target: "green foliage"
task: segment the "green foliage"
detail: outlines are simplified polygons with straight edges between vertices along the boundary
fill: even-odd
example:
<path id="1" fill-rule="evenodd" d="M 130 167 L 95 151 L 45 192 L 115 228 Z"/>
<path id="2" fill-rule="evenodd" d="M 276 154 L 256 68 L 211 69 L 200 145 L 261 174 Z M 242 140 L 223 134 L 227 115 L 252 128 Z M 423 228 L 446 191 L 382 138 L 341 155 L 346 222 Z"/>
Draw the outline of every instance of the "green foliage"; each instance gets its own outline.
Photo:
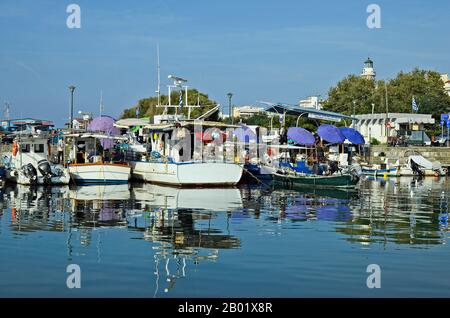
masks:
<path id="1" fill-rule="evenodd" d="M 372 112 L 372 103 L 378 106 L 375 112 L 380 111 L 381 105 L 382 105 L 383 95 L 380 91 L 379 86 L 384 87 L 384 81 L 375 81 L 359 77 L 360 76 L 350 75 L 338 83 L 336 87 L 331 88 L 328 94 L 328 99 L 323 103 L 324 109 L 344 114 L 351 115 L 355 112 L 355 114 L 370 113 Z"/>
<path id="2" fill-rule="evenodd" d="M 372 137 L 370 141 L 371 145 L 380 145 L 380 141 L 375 138 Z"/>
<path id="3" fill-rule="evenodd" d="M 393 79 L 387 82 L 381 80 L 377 81 L 362 78 L 358 76 L 351 75 L 340 81 L 336 86 L 331 88 L 328 94 L 328 99 L 324 104 L 325 109 L 350 115 L 353 113 L 353 101 L 355 101 L 354 114 L 372 113 L 372 102 L 374 105 L 374 112 L 379 113 L 386 112 L 386 89 L 387 87 L 388 107 L 389 112 L 411 113 L 412 109 L 411 105 L 413 96 L 414 96 L 419 107 L 419 113 L 433 114 L 437 120 L 441 113 L 450 111 L 450 97 L 444 92 L 443 85 L 439 72 L 416 69 L 408 73 L 401 72 Z"/>
<path id="4" fill-rule="evenodd" d="M 161 115 L 164 111 L 164 107 L 157 107 L 158 103 L 158 97 L 151 97 L 147 98 L 144 98 L 138 101 L 136 105 L 123 111 L 121 118 L 136 118 L 136 109 L 140 107 L 140 113 L 139 117 L 148 117 L 153 118 L 154 115 Z M 195 89 L 188 89 L 188 101 L 189 105 L 195 105 L 200 104 L 201 107 L 191 108 L 191 119 L 196 118 L 217 105 L 215 101 L 209 99 L 207 94 L 202 93 Z M 171 92 L 171 101 L 172 105 L 178 105 L 180 93 L 178 92 Z M 168 95 L 161 95 L 161 105 L 168 105 Z M 182 111 L 181 108 L 177 108 L 178 115 L 179 114 L 183 113 L 187 118 L 188 108 L 184 107 Z M 218 120 L 218 111 L 208 118 L 208 120 Z M 175 108 L 169 108 L 169 114 L 175 113 Z M 183 102 L 185 97 L 183 95 Z"/>

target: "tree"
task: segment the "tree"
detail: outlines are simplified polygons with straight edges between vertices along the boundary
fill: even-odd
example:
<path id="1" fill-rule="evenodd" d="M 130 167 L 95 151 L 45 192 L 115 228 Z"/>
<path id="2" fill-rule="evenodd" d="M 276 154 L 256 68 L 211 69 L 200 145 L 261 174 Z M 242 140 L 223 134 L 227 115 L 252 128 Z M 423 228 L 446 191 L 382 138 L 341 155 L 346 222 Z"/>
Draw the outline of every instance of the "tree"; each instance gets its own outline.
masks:
<path id="1" fill-rule="evenodd" d="M 324 109 L 349 115 L 355 114 L 370 113 L 372 112 L 372 104 L 375 104 L 375 111 L 381 111 L 384 104 L 384 99 L 380 87 L 384 87 L 384 82 L 364 78 L 354 75 L 350 75 L 339 82 L 338 82 L 337 86 L 330 89 L 328 95 L 328 99 L 323 103 Z"/>
<path id="2" fill-rule="evenodd" d="M 136 111 L 139 107 L 139 117 L 148 117 L 153 118 L 154 115 L 161 115 L 164 111 L 164 107 L 157 107 L 158 103 L 158 97 L 150 97 L 148 98 L 144 98 L 138 101 L 138 103 L 134 106 L 124 110 L 120 118 L 135 118 L 137 113 Z M 188 105 L 199 105 L 201 107 L 191 108 L 191 119 L 197 118 L 197 117 L 218 105 L 215 101 L 209 99 L 208 95 L 200 92 L 195 89 L 188 89 Z M 180 94 L 179 92 L 171 92 L 171 105 L 178 105 Z M 187 118 L 188 111 L 187 107 L 180 107 L 176 110 L 178 114 L 184 114 Z M 167 95 L 161 95 L 161 105 L 167 105 L 169 101 Z M 218 120 L 218 111 L 207 118 L 210 120 Z M 169 108 L 168 112 L 171 114 L 175 112 L 174 108 Z M 183 95 L 183 103 L 185 99 Z"/>
<path id="3" fill-rule="evenodd" d="M 334 87 L 329 90 L 328 99 L 324 104 L 324 109 L 351 115 L 353 112 L 353 101 L 355 101 L 355 114 L 372 113 L 372 102 L 375 106 L 374 113 L 386 112 L 386 91 L 387 89 L 388 107 L 389 112 L 408 113 L 412 113 L 412 99 L 414 97 L 419 108 L 419 113 L 431 114 L 438 120 L 441 113 L 450 111 L 450 97 L 444 92 L 443 85 L 439 72 L 416 69 L 408 73 L 401 72 L 393 79 L 385 83 L 385 81 L 376 81 L 359 77 L 360 76 L 351 75 L 342 80 Z"/>
<path id="4" fill-rule="evenodd" d="M 441 113 L 450 111 L 450 98 L 445 92 L 443 88 L 443 83 L 438 72 L 422 70 L 416 68 L 412 72 L 406 73 L 400 72 L 395 79 L 391 80 L 388 84 L 389 108 L 391 112 L 404 112 L 408 113 L 412 111 L 412 99 L 414 97 L 419 108 L 419 113 L 432 114 L 437 120 Z"/>

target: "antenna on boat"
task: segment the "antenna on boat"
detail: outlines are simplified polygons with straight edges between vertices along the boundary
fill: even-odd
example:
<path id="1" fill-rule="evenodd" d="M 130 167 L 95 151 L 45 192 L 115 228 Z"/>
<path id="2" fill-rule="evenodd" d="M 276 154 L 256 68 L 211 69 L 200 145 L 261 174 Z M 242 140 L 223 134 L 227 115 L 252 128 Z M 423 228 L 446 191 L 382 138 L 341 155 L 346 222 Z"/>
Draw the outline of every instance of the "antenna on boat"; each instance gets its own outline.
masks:
<path id="1" fill-rule="evenodd" d="M 159 45 L 159 41 L 157 44 L 157 92 L 156 90 L 158 101 L 158 107 L 162 106 L 161 105 L 160 92 L 160 62 Z M 165 109 L 165 113 L 167 110 L 168 109 Z"/>
<path id="2" fill-rule="evenodd" d="M 100 94 L 100 117 L 101 117 L 104 110 L 103 99 L 103 93 L 101 89 Z"/>

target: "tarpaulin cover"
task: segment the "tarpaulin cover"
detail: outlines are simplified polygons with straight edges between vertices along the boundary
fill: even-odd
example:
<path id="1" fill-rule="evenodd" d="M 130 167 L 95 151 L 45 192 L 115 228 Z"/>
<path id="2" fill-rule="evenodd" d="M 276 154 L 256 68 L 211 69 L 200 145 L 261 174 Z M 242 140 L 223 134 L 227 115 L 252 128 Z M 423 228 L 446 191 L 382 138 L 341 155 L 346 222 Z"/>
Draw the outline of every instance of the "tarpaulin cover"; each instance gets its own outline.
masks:
<path id="1" fill-rule="evenodd" d="M 346 127 L 341 127 L 339 128 L 341 132 L 349 142 L 356 145 L 365 144 L 365 140 L 363 136 L 356 130 L 352 128 Z"/>
<path id="2" fill-rule="evenodd" d="M 94 118 L 88 126 L 88 130 L 94 132 L 102 132 L 109 136 L 114 136 L 120 134 L 120 129 L 114 126 L 115 119 L 109 116 L 103 115 L 102 116 Z M 101 139 L 100 141 L 103 148 L 106 149 L 110 149 L 114 144 L 114 140 L 110 139 Z"/>
<path id="3" fill-rule="evenodd" d="M 318 134 L 321 138 L 327 142 L 335 144 L 339 144 L 344 142 L 346 138 L 345 137 L 337 127 L 333 125 L 321 125 L 318 129 Z"/>
<path id="4" fill-rule="evenodd" d="M 307 130 L 303 128 L 297 127 L 290 127 L 288 130 L 288 135 L 287 133 L 288 138 L 295 142 L 296 144 L 303 145 L 314 145 L 315 143 L 315 138 L 313 134 Z"/>

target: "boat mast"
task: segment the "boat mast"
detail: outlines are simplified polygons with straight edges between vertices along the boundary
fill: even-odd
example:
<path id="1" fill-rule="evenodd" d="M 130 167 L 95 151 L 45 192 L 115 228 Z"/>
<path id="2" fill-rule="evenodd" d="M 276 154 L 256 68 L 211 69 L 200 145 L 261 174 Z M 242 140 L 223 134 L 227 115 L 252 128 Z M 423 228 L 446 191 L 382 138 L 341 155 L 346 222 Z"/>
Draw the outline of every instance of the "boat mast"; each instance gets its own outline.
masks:
<path id="1" fill-rule="evenodd" d="M 157 44 L 157 91 L 158 107 L 162 106 L 161 105 L 161 101 L 160 86 L 160 62 L 159 45 L 159 41 Z M 167 111 L 167 108 L 165 108 L 164 112 L 166 115 Z"/>

